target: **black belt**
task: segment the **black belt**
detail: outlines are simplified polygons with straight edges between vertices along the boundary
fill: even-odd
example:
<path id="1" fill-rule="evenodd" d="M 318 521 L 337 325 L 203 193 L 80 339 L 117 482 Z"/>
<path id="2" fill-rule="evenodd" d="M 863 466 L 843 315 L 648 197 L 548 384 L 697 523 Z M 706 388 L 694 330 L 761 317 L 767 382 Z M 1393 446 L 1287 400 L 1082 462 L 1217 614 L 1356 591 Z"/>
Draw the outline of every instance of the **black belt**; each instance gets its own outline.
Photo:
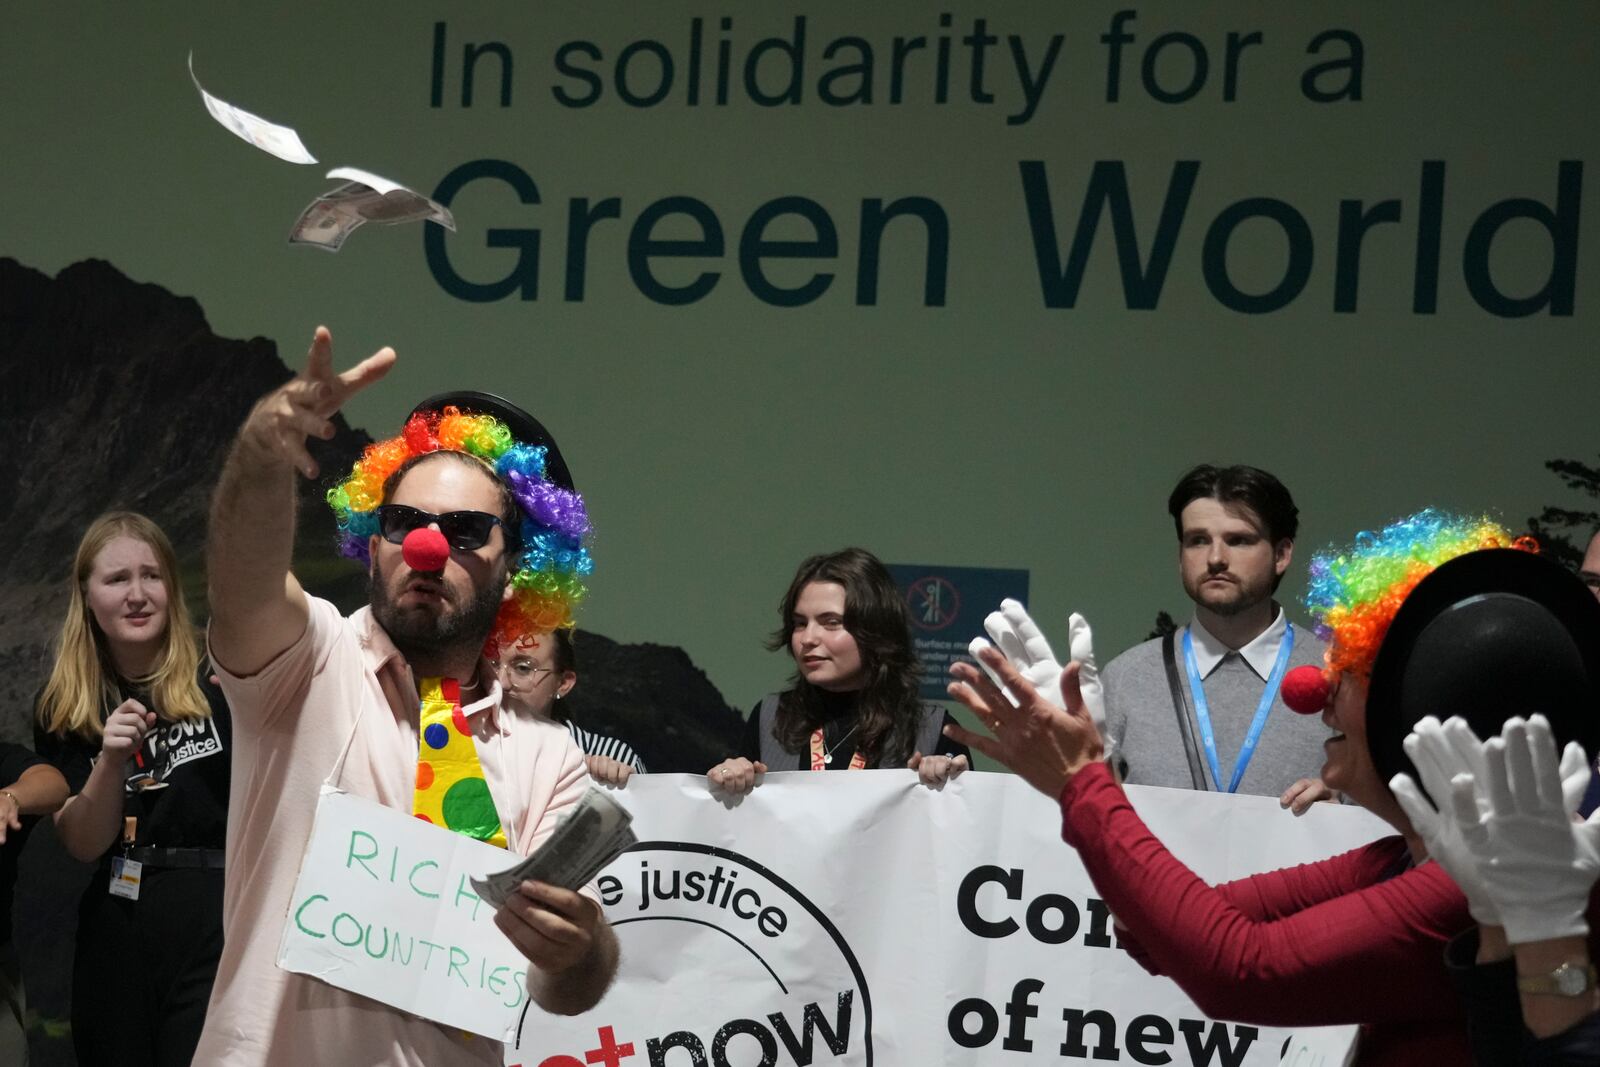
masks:
<path id="1" fill-rule="evenodd" d="M 127 852 L 127 858 L 153 868 L 225 869 L 225 853 L 220 849 L 135 847 Z"/>

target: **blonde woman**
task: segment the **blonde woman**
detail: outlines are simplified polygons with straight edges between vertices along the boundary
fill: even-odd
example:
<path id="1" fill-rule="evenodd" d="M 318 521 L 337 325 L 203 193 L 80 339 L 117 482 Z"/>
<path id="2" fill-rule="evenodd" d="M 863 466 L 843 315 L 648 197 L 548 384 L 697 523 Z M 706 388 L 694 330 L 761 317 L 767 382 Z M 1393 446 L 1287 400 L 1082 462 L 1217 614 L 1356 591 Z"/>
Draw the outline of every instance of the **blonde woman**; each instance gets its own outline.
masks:
<path id="1" fill-rule="evenodd" d="M 175 553 L 163 532 L 147 517 L 114 511 L 96 518 L 84 535 L 74 558 L 68 611 L 61 627 L 54 667 L 35 704 L 36 749 L 64 775 L 73 794 L 55 816 L 57 834 L 73 857 L 101 864 L 80 905 L 72 1012 L 74 1042 L 80 1064 L 189 1064 L 198 1040 L 222 943 L 221 913 L 231 731 L 227 706 L 202 667 L 201 649 L 177 579 Z"/>

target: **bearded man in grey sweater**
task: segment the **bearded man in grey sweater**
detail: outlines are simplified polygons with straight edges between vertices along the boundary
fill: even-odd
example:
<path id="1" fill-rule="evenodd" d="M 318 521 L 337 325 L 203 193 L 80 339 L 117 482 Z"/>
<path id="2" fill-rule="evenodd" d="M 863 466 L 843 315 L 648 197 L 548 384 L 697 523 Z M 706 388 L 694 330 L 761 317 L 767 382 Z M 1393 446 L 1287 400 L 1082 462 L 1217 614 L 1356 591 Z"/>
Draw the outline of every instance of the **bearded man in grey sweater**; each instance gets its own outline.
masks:
<path id="1" fill-rule="evenodd" d="M 1136 645 L 1113 660 L 1103 671 L 1107 731 L 1127 783 L 1275 796 L 1298 816 L 1316 801 L 1334 797 L 1318 778 L 1329 729 L 1315 716 L 1296 714 L 1283 704 L 1278 690 L 1286 670 L 1303 664 L 1322 665 L 1325 645 L 1309 629 L 1294 625 L 1273 595 L 1292 560 L 1299 513 L 1287 489 L 1272 474 L 1254 467 L 1200 465 L 1184 475 L 1168 499 L 1168 508 L 1178 534 L 1180 579 L 1195 608 L 1191 620 L 1173 634 Z"/>

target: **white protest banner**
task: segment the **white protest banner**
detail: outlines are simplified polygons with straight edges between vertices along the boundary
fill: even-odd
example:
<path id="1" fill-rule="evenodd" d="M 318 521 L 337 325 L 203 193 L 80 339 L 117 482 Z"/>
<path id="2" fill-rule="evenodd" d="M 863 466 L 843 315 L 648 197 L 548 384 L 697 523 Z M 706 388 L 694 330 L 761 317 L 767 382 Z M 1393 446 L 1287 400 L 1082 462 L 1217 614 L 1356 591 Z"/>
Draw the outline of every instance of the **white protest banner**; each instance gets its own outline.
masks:
<path id="1" fill-rule="evenodd" d="M 283 931 L 277 965 L 442 1023 L 504 1041 L 526 1002 L 526 961 L 493 923 L 494 908 L 477 897 L 468 880 L 507 866 L 506 851 L 420 821 L 407 813 L 325 786 Z"/>
<path id="2" fill-rule="evenodd" d="M 1351 1067 L 1356 1052 L 1359 1027 L 1352 1025 L 1319 1028 L 1295 1032 L 1284 1049 L 1280 1062 L 1283 1067 Z"/>
<path id="3" fill-rule="evenodd" d="M 751 795 L 733 803 L 714 799 L 701 776 L 636 776 L 614 796 L 631 809 L 640 843 L 604 871 L 597 883 L 623 951 L 617 982 L 595 1010 L 567 1019 L 525 1009 L 505 1062 L 522 1067 L 806 1067 L 839 1064 L 890 1067 L 1117 1060 L 1133 1063 L 1254 1067 L 1277 1064 L 1288 1031 L 1208 1020 L 1168 979 L 1152 977 L 1115 946 L 1110 914 L 1059 833 L 1058 808 L 1013 775 L 967 772 L 938 793 L 921 786 L 909 771 L 860 774 L 771 774 Z M 1362 810 L 1323 804 L 1296 820 L 1270 799 L 1135 787 L 1129 795 L 1156 833 L 1201 876 L 1213 882 L 1332 855 L 1383 835 L 1384 826 Z"/>

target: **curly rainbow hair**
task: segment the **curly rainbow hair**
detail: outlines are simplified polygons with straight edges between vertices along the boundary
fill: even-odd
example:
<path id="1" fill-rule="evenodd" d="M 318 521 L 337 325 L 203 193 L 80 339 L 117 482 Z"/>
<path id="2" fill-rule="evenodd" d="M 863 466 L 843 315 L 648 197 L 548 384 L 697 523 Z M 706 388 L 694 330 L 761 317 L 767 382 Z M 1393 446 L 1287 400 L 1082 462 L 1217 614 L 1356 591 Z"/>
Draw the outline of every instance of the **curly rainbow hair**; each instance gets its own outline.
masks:
<path id="1" fill-rule="evenodd" d="M 515 594 L 503 603 L 484 652 L 493 658 L 501 647 L 516 647 L 538 634 L 574 625 L 573 610 L 588 592 L 583 578 L 593 573 L 593 563 L 585 542 L 591 529 L 580 494 L 546 480 L 546 446 L 518 444 L 507 424 L 492 416 L 466 413 L 451 405 L 440 410 L 413 413 L 399 436 L 369 445 L 354 465 L 349 476 L 327 493 L 327 500 L 336 515 L 341 555 L 369 564 L 369 539 L 379 533 L 376 509 L 383 501 L 388 481 L 406 462 L 443 449 L 475 457 L 496 475 L 509 492 L 521 516 L 520 530 L 515 532 L 510 582 Z"/>
<path id="2" fill-rule="evenodd" d="M 1362 531 L 1348 549 L 1319 552 L 1310 560 L 1310 582 L 1305 601 L 1319 637 L 1328 643 L 1326 662 L 1329 671 L 1369 676 L 1378 650 L 1399 607 L 1417 584 L 1438 566 L 1451 559 L 1479 549 L 1512 548 L 1537 553 L 1537 540 L 1527 536 L 1518 537 L 1490 518 L 1457 515 L 1429 508 L 1387 525 L 1379 531 Z"/>

